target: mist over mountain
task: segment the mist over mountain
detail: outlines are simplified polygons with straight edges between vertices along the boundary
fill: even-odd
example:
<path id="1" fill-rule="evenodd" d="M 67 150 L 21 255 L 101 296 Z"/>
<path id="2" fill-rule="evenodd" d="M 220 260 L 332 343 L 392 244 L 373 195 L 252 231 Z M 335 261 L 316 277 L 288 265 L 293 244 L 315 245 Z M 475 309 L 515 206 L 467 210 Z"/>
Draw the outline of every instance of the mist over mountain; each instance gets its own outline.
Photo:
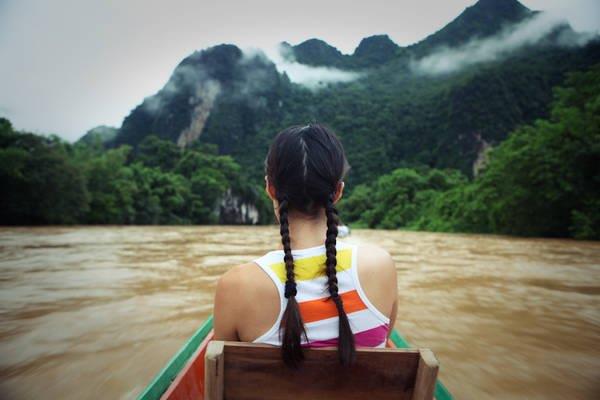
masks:
<path id="1" fill-rule="evenodd" d="M 532 17 L 536 12 L 532 11 L 516 0 L 480 0 L 474 5 L 466 9 L 455 19 L 440 30 L 408 48 L 415 56 L 420 57 L 439 47 L 457 47 L 475 39 L 481 39 L 493 36 L 507 26 L 521 22 Z"/>
<path id="2" fill-rule="evenodd" d="M 498 144 L 516 127 L 546 115 L 552 96 L 552 88 L 563 81 L 567 72 L 583 69 L 600 61 L 599 39 L 578 35 L 563 21 L 547 18 L 543 13 L 530 10 L 515 0 L 480 0 L 439 31 L 409 47 L 400 47 L 384 34 L 364 38 L 352 54 L 345 54 L 320 39 L 314 38 L 296 45 L 282 42 L 278 57 L 269 57 L 260 51 L 243 51 L 233 45 L 219 45 L 192 54 L 178 65 L 166 85 L 155 95 L 148 97 L 127 116 L 111 145 L 129 144 L 135 146 L 149 135 L 156 135 L 185 147 L 197 141 L 217 145 L 219 154 L 231 155 L 243 168 L 249 179 L 259 181 L 262 174 L 262 161 L 271 138 L 285 126 L 315 121 L 329 124 L 341 137 L 353 166 L 350 183 L 366 182 L 399 166 L 414 165 L 459 169 L 470 175 L 483 149 Z"/>
<path id="3" fill-rule="evenodd" d="M 361 68 L 380 65 L 395 58 L 420 58 L 442 48 L 449 47 L 458 47 L 472 41 L 491 37 L 499 33 L 504 29 L 532 18 L 539 13 L 530 10 L 516 0 L 482 0 L 468 8 L 456 18 L 441 29 L 422 40 L 405 48 L 401 48 L 386 35 L 376 35 L 363 39 L 352 55 L 344 55 L 334 47 L 319 39 L 310 39 L 294 46 L 286 42 L 282 43 L 285 52 L 299 62 L 307 65 L 336 67 L 341 68 Z"/>
<path id="4" fill-rule="evenodd" d="M 183 60 L 175 69 L 167 84 L 156 94 L 147 98 L 126 117 L 115 141 L 116 145 L 124 143 L 135 144 L 149 134 L 155 134 L 160 137 L 169 139 L 183 146 L 195 141 L 204 131 L 217 103 L 221 112 L 224 108 L 235 107 L 235 114 L 242 114 L 240 129 L 252 128 L 254 119 L 263 111 L 267 112 L 277 104 L 273 104 L 274 95 L 285 78 L 278 73 L 273 63 L 260 54 L 246 55 L 234 45 L 218 45 L 205 50 L 196 52 Z"/>

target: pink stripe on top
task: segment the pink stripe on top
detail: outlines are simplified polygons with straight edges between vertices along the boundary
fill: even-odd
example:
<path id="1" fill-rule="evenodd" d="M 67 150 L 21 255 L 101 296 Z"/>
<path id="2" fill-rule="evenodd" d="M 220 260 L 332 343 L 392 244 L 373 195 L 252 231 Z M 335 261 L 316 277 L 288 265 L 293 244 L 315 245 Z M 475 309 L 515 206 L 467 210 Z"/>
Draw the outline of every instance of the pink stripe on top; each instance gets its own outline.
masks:
<path id="1" fill-rule="evenodd" d="M 385 324 L 374 328 L 354 334 L 354 338 L 356 347 L 381 347 L 385 344 L 389 330 L 389 324 Z M 315 341 L 304 344 L 303 347 L 323 347 L 338 346 L 338 337 L 332 339 Z"/>

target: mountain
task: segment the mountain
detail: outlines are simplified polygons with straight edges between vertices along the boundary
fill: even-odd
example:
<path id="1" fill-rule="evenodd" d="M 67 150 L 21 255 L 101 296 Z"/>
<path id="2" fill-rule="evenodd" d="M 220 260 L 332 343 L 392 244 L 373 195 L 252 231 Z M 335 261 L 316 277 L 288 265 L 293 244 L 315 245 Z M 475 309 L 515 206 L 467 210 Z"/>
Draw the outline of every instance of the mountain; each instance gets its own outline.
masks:
<path id="1" fill-rule="evenodd" d="M 336 48 L 322 40 L 313 38 L 305 41 L 297 45 L 293 46 L 286 42 L 282 42 L 282 49 L 285 55 L 289 58 L 302 64 L 316 66 L 329 66 L 342 68 L 347 67 L 350 61 L 349 56 L 343 54 Z"/>
<path id="2" fill-rule="evenodd" d="M 83 143 L 90 145 L 97 142 L 102 145 L 110 142 L 114 140 L 119 132 L 118 128 L 108 126 L 104 125 L 101 125 L 91 129 L 77 141 Z"/>
<path id="3" fill-rule="evenodd" d="M 281 42 L 281 51 L 285 58 L 307 65 L 334 67 L 342 69 L 357 69 L 378 66 L 387 62 L 403 54 L 402 49 L 386 35 L 375 35 L 362 39 L 352 55 L 346 55 L 340 52 L 338 49 L 319 39 L 309 39 L 297 45 L 293 46 L 286 42 Z"/>
<path id="4" fill-rule="evenodd" d="M 475 4 L 467 8 L 456 18 L 437 32 L 427 37 L 423 40 L 407 48 L 415 57 L 420 57 L 434 49 L 441 47 L 456 47 L 472 40 L 489 37 L 498 33 L 508 25 L 518 23 L 534 16 L 536 12 L 529 9 L 516 0 L 480 0 Z"/>
<path id="5" fill-rule="evenodd" d="M 377 35 L 365 38 L 360 43 L 352 55 L 344 55 L 338 49 L 319 39 L 310 39 L 294 46 L 286 42 L 282 43 L 285 53 L 289 57 L 302 64 L 317 66 L 326 66 L 347 69 L 357 69 L 378 66 L 394 59 L 420 58 L 441 47 L 457 47 L 472 40 L 486 38 L 497 34 L 510 25 L 525 21 L 539 13 L 529 9 L 516 0 L 481 0 L 467 8 L 456 18 L 438 31 L 419 42 L 405 48 L 401 48 L 386 35 Z"/>
<path id="6" fill-rule="evenodd" d="M 275 65 L 262 54 L 244 55 L 240 49 L 233 45 L 224 44 L 194 53 L 182 61 L 175 69 L 167 84 L 156 94 L 147 98 L 126 117 L 112 145 L 129 144 L 135 145 L 149 134 L 155 134 L 161 138 L 171 140 L 183 147 L 198 139 L 199 135 L 212 136 L 206 132 L 212 122 L 212 129 L 232 129 L 231 124 L 236 132 L 244 132 L 253 127 L 255 119 L 260 119 L 263 113 L 269 114 L 269 110 L 275 107 L 273 95 L 284 78 L 277 72 Z M 216 122 L 208 120 L 210 115 L 231 110 L 240 119 Z M 228 152 L 228 147 L 222 147 L 222 152 Z"/>
<path id="7" fill-rule="evenodd" d="M 381 65 L 402 54 L 402 49 L 386 35 L 375 35 L 362 39 L 352 56 L 355 61 L 355 64 L 362 67 L 376 65 Z"/>
<path id="8" fill-rule="evenodd" d="M 180 63 L 167 83 L 158 93 L 147 98 L 127 116 L 111 146 L 126 144 L 135 146 L 148 135 L 154 134 L 186 147 L 196 142 L 215 144 L 220 154 L 232 156 L 241 166 L 248 181 L 261 181 L 266 150 L 275 133 L 286 126 L 314 120 L 330 125 L 342 139 L 352 165 L 348 181 L 350 185 L 367 182 L 399 166 L 424 165 L 441 168 L 456 168 L 470 175 L 482 151 L 501 142 L 517 127 L 547 115 L 553 87 L 561 84 L 568 72 L 584 69 L 600 61 L 600 43 L 597 39 L 584 46 L 563 46 L 556 31 L 539 42 L 528 43 L 526 49 L 516 48 L 494 57 L 466 64 L 444 74 L 424 73 L 412 65 L 420 56 L 434 53 L 440 46 L 455 47 L 474 39 L 488 37 L 504 30 L 507 25 L 525 21 L 537 14 L 514 0 L 480 0 L 439 31 L 413 46 L 399 48 L 386 34 L 364 38 L 352 55 L 346 55 L 319 39 L 312 39 L 294 46 L 284 43 L 285 55 L 306 66 L 328 66 L 360 72 L 354 81 L 323 85 L 317 92 L 292 81 L 261 52 L 245 53 L 233 45 L 220 45 L 194 53 Z"/>

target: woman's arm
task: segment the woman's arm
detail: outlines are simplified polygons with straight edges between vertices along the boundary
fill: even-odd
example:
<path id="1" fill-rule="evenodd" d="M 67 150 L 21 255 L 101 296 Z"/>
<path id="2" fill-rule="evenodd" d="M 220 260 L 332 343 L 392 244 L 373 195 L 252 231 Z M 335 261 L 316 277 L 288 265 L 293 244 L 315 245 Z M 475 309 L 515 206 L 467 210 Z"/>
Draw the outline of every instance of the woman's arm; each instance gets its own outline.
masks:
<path id="1" fill-rule="evenodd" d="M 236 273 L 237 267 L 226 272 L 219 280 L 216 289 L 214 304 L 214 340 L 239 341 L 237 326 L 239 307 L 239 301 L 241 290 L 241 283 L 239 277 Z"/>
<path id="2" fill-rule="evenodd" d="M 360 283 L 367 297 L 376 308 L 384 315 L 389 315 L 389 331 L 388 338 L 393 331 L 396 318 L 398 303 L 398 278 L 395 263 L 391 255 L 387 251 L 376 245 L 365 244 L 360 246 L 358 254 L 358 272 Z"/>

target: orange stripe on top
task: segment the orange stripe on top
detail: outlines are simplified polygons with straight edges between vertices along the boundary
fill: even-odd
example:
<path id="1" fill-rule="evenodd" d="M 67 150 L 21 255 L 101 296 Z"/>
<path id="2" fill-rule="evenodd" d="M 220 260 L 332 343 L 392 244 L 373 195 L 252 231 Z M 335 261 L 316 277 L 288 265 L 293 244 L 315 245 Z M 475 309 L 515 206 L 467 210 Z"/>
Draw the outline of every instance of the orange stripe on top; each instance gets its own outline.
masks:
<path id="1" fill-rule="evenodd" d="M 304 323 L 308 323 L 338 316 L 338 312 L 334 302 L 328 297 L 312 300 L 299 303 L 300 312 Z M 360 298 L 356 290 L 352 290 L 347 292 L 340 294 L 343 302 L 344 309 L 347 314 L 367 309 L 367 307 Z"/>

